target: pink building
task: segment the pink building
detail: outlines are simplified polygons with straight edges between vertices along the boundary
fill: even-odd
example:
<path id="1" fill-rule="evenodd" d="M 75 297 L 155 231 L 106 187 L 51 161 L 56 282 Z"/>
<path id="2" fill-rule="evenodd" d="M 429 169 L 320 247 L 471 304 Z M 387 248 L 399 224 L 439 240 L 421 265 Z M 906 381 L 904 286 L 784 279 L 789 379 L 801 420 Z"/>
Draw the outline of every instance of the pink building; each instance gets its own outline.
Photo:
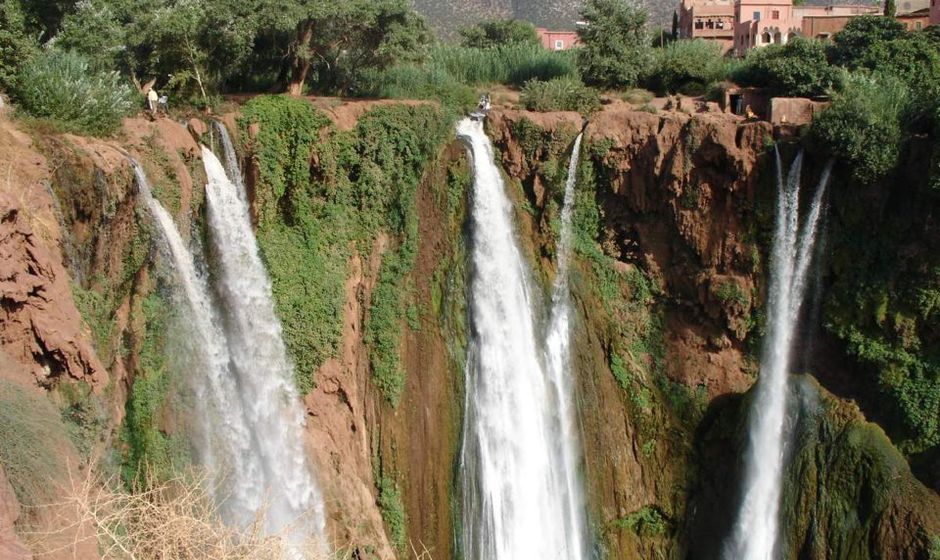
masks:
<path id="1" fill-rule="evenodd" d="M 929 11 L 929 21 L 931 25 L 940 25 L 940 0 L 931 0 Z"/>
<path id="2" fill-rule="evenodd" d="M 742 57 L 750 48 L 766 46 L 772 44 L 786 44 L 790 38 L 801 33 L 801 22 L 795 17 L 793 4 L 792 0 L 737 0 L 735 7 L 735 53 Z"/>
<path id="3" fill-rule="evenodd" d="M 543 46 L 547 49 L 554 50 L 566 50 L 579 45 L 577 33 L 573 31 L 553 31 L 543 28 L 537 28 L 537 32 L 541 41 Z"/>
<path id="4" fill-rule="evenodd" d="M 702 39 L 716 42 L 722 45 L 724 52 L 730 51 L 734 45 L 734 8 L 732 0 L 683 0 L 680 6 L 679 17 L 679 37 L 685 39 Z"/>

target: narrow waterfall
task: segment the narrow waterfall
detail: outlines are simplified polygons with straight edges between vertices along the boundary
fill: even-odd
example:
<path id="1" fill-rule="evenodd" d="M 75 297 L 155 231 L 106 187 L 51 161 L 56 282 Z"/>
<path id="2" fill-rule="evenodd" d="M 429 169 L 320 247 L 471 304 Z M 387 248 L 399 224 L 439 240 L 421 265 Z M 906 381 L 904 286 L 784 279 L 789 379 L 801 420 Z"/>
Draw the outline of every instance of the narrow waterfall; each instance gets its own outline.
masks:
<path id="1" fill-rule="evenodd" d="M 213 121 L 213 126 L 219 135 L 222 151 L 224 157 L 225 169 L 227 176 L 234 186 L 238 197 L 244 200 L 247 206 L 247 192 L 235 149 L 226 125 L 220 121 Z"/>
<path id="2" fill-rule="evenodd" d="M 829 180 L 831 163 L 825 167 L 801 231 L 799 227 L 799 192 L 803 153 L 799 153 L 791 166 L 788 178 L 784 181 L 779 152 L 776 159 L 778 192 L 776 224 L 771 255 L 771 275 L 768 299 L 768 322 L 758 383 L 749 417 L 749 438 L 745 461 L 743 498 L 730 540 L 725 547 L 724 556 L 729 560 L 772 560 L 781 556 L 778 549 L 779 513 L 784 458 L 787 412 L 788 376 L 793 339 L 806 285 L 807 273 L 811 259 L 825 191 Z"/>
<path id="3" fill-rule="evenodd" d="M 564 458 L 554 442 L 560 436 L 552 430 L 555 415 L 552 384 L 541 363 L 533 309 L 533 293 L 529 273 L 513 229 L 513 210 L 482 123 L 465 119 L 458 124 L 457 136 L 466 143 L 472 165 L 470 310 L 471 338 L 468 351 L 466 405 L 461 462 L 463 509 L 462 543 L 467 560 L 568 559 L 581 557 L 579 538 L 569 534 L 568 513 L 569 492 L 565 489 Z"/>
<path id="4" fill-rule="evenodd" d="M 273 534 L 292 527 L 291 536 L 297 539 L 323 538 L 325 521 L 322 496 L 312 476 L 304 447 L 304 413 L 293 381 L 293 371 L 282 337 L 281 325 L 275 313 L 271 285 L 260 256 L 250 221 L 246 198 L 229 179 L 222 165 L 210 149 L 203 147 L 203 158 L 208 180 L 206 191 L 211 244 L 216 263 L 216 285 L 225 313 L 223 317 L 240 403 L 249 432 L 249 453 L 260 461 L 262 467 L 254 478 L 232 481 L 236 487 L 246 486 L 258 489 L 251 502 L 243 504 L 250 512 L 266 506 L 266 529 Z"/>
<path id="5" fill-rule="evenodd" d="M 554 454 L 562 459 L 558 468 L 562 479 L 554 483 L 564 500 L 566 530 L 569 540 L 570 560 L 579 560 L 586 556 L 586 507 L 579 471 L 581 451 L 576 408 L 573 399 L 575 390 L 571 373 L 571 305 L 568 281 L 568 264 L 571 252 L 572 224 L 580 149 L 583 134 L 579 134 L 574 142 L 566 181 L 559 236 L 557 243 L 557 269 L 553 287 L 551 312 L 545 350 L 547 369 L 557 410 L 554 425 L 556 450 Z"/>
<path id="6" fill-rule="evenodd" d="M 201 425 L 212 427 L 200 435 L 205 440 L 198 450 L 199 459 L 213 471 L 223 472 L 228 480 L 247 481 L 260 479 L 264 468 L 250 449 L 250 432 L 244 420 L 245 416 L 231 373 L 231 359 L 220 319 L 213 306 L 205 279 L 197 273 L 193 257 L 180 235 L 170 215 L 152 195 L 146 174 L 137 162 L 131 160 L 136 177 L 140 196 L 152 214 L 159 228 L 164 247 L 173 264 L 173 270 L 178 288 L 183 319 L 177 327 L 186 330 L 177 337 L 186 347 L 181 352 L 186 363 L 200 407 Z M 255 515 L 255 505 L 261 502 L 261 494 L 257 488 L 249 484 L 227 484 L 223 481 L 217 481 L 212 485 L 221 487 L 230 496 L 221 509 L 227 518 L 249 520 Z"/>

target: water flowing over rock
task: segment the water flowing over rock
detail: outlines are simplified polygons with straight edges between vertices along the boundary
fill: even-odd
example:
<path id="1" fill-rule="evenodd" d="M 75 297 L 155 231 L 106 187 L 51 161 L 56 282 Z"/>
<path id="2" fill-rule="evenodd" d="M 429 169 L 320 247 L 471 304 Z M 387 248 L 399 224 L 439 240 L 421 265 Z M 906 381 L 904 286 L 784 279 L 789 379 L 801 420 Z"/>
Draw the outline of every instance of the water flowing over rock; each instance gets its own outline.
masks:
<path id="1" fill-rule="evenodd" d="M 281 323 L 275 314 L 270 281 L 260 257 L 251 225 L 245 197 L 228 178 L 221 163 L 208 148 L 203 148 L 203 158 L 208 178 L 207 193 L 208 219 L 213 253 L 217 262 L 216 285 L 225 312 L 223 318 L 239 397 L 244 411 L 250 444 L 249 453 L 260 461 L 261 467 L 258 478 L 237 482 L 259 489 L 266 508 L 266 527 L 270 533 L 292 528 L 292 538 L 303 540 L 313 537 L 322 540 L 325 531 L 322 498 L 313 478 L 303 445 L 303 412 L 293 379 L 293 372 L 282 337 Z"/>
<path id="2" fill-rule="evenodd" d="M 801 231 L 799 225 L 799 191 L 803 156 L 801 151 L 792 164 L 788 179 L 784 181 L 779 152 L 776 160 L 778 192 L 776 225 L 773 240 L 768 309 L 768 333 L 765 340 L 761 368 L 749 420 L 749 437 L 745 466 L 743 498 L 731 538 L 725 549 L 726 559 L 769 560 L 780 557 L 778 549 L 779 515 L 788 410 L 788 373 L 796 325 L 806 286 L 807 273 L 811 260 L 826 189 L 832 165 L 827 166 L 821 178 Z"/>
<path id="3" fill-rule="evenodd" d="M 581 558 L 581 537 L 571 534 L 569 504 L 574 500 L 566 487 L 565 458 L 553 431 L 557 410 L 551 381 L 541 362 L 534 315 L 533 286 L 513 229 L 512 208 L 494 158 L 493 148 L 480 123 L 466 120 L 458 124 L 457 135 L 467 144 L 472 171 L 471 222 L 470 322 L 472 331 L 467 366 L 466 414 L 461 462 L 463 502 L 463 546 L 466 558 L 476 560 L 502 560 L 524 558 L 562 559 Z"/>

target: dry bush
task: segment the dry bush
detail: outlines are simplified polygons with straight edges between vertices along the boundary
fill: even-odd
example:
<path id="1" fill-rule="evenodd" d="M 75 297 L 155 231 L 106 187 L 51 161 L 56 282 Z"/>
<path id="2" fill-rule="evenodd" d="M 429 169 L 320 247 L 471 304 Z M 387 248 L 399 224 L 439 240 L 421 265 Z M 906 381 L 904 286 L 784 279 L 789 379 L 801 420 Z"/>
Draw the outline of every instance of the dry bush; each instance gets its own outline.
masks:
<path id="1" fill-rule="evenodd" d="M 39 558 L 65 550 L 74 550 L 85 540 L 97 541 L 102 560 L 325 560 L 345 557 L 326 554 L 317 542 L 292 543 L 290 529 L 279 535 L 266 535 L 263 530 L 264 511 L 258 512 L 254 523 L 244 530 L 223 524 L 212 498 L 211 488 L 204 475 L 192 474 L 164 482 L 146 481 L 141 490 L 131 493 L 113 480 L 102 480 L 92 475 L 80 480 L 70 479 L 71 487 L 62 501 L 39 507 L 55 521 L 49 527 L 57 527 L 54 531 L 25 532 L 23 536 Z M 73 542 L 62 545 L 62 534 L 74 535 Z"/>

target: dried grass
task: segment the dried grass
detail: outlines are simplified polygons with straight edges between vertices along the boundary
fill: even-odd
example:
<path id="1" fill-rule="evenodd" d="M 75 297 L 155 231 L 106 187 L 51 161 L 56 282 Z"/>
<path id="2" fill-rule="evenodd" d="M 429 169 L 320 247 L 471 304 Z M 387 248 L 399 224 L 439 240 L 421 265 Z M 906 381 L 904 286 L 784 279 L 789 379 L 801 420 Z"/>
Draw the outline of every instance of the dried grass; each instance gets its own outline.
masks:
<path id="1" fill-rule="evenodd" d="M 70 478 L 71 485 L 62 501 L 41 506 L 41 514 L 52 522 L 43 524 L 56 529 L 49 531 L 25 531 L 21 534 L 38 559 L 64 551 L 75 550 L 89 541 L 96 542 L 103 560 L 320 560 L 345 558 L 349 555 L 328 555 L 318 542 L 292 543 L 290 529 L 279 535 L 266 535 L 263 530 L 264 511 L 259 511 L 254 522 L 245 530 L 225 525 L 219 515 L 206 477 L 197 473 L 190 474 L 159 483 L 149 479 L 139 492 L 128 492 L 115 480 L 103 480 L 90 474 L 83 479 Z M 72 535 L 71 542 L 63 543 L 62 535 Z"/>

